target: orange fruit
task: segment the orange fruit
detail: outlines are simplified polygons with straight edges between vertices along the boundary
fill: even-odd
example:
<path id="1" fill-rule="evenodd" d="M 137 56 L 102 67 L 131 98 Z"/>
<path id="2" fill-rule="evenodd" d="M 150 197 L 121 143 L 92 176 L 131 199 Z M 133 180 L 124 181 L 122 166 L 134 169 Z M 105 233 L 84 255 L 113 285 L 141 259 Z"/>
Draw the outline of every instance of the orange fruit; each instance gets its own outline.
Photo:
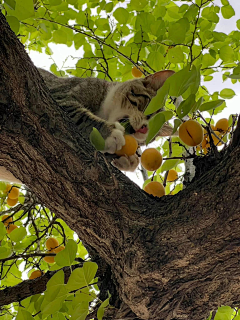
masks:
<path id="1" fill-rule="evenodd" d="M 147 184 L 144 188 L 144 191 L 148 193 L 149 194 L 151 194 L 156 197 L 163 197 L 161 196 L 165 195 L 165 190 L 162 184 L 156 181 L 151 181 L 151 182 Z"/>
<path id="2" fill-rule="evenodd" d="M 215 130 L 220 131 L 224 131 L 224 132 L 228 131 L 229 127 L 228 119 L 224 118 L 219 120 L 218 120 L 215 126 Z"/>
<path id="3" fill-rule="evenodd" d="M 8 197 L 11 199 L 17 199 L 19 196 L 19 188 L 15 187 L 12 187 L 9 193 L 8 192 Z"/>
<path id="4" fill-rule="evenodd" d="M 132 73 L 133 77 L 138 78 L 142 77 L 143 75 L 143 73 L 139 70 L 140 68 L 143 72 L 143 68 L 142 67 L 138 67 L 138 69 L 135 65 L 132 69 Z"/>
<path id="5" fill-rule="evenodd" d="M 55 263 L 54 256 L 45 256 L 43 259 L 45 262 L 50 263 Z M 49 252 L 48 250 L 48 253 L 52 253 L 54 252 L 50 250 Z"/>
<path id="6" fill-rule="evenodd" d="M 5 226 L 8 226 L 9 223 L 13 221 L 12 217 L 8 218 L 9 216 L 9 215 L 6 215 L 2 216 L 2 221 L 5 220 L 4 222 L 3 222 Z M 4 219 L 9 218 L 6 220 Z"/>
<path id="7" fill-rule="evenodd" d="M 17 225 L 12 224 L 8 225 L 8 227 L 6 229 L 8 234 L 9 234 L 15 229 L 19 227 L 15 226 Z"/>
<path id="8" fill-rule="evenodd" d="M 7 184 L 6 186 L 5 193 L 9 192 L 12 187 L 12 185 L 11 184 Z"/>
<path id="9" fill-rule="evenodd" d="M 193 120 L 189 120 L 185 122 L 181 124 L 181 125 L 179 128 L 179 136 L 180 138 L 186 145 L 191 146 L 196 146 L 200 144 L 203 140 L 204 136 L 204 132 L 202 127 L 197 121 Z"/>
<path id="10" fill-rule="evenodd" d="M 56 254 L 65 249 L 65 246 L 61 245 L 63 246 L 60 246 L 52 250 L 55 254 L 56 252 Z"/>
<path id="11" fill-rule="evenodd" d="M 154 171 L 158 169 L 161 166 L 162 162 L 162 156 L 158 150 L 154 148 L 149 148 L 145 150 L 144 151 L 141 156 L 141 163 L 144 168 L 149 171 Z"/>
<path id="12" fill-rule="evenodd" d="M 138 146 L 138 144 L 136 140 L 133 136 L 129 135 L 124 135 L 125 141 L 125 145 L 119 150 L 115 151 L 115 155 L 116 154 L 119 156 L 123 156 L 125 155 L 130 156 L 135 154 L 137 150 Z"/>
<path id="13" fill-rule="evenodd" d="M 39 270 L 35 270 L 37 271 L 33 271 L 29 277 L 29 279 L 34 279 L 42 276 L 43 274 L 43 272 Z"/>
<path id="14" fill-rule="evenodd" d="M 214 131 L 215 130 L 215 126 L 212 124 L 210 124 L 211 129 Z M 204 135 L 208 134 L 208 132 L 204 127 L 203 131 L 204 129 Z"/>
<path id="15" fill-rule="evenodd" d="M 18 198 L 14 199 L 10 199 L 8 196 L 7 200 L 7 204 L 11 207 L 15 206 L 18 202 Z"/>
<path id="16" fill-rule="evenodd" d="M 59 246 L 59 244 L 58 240 L 53 237 L 51 237 L 47 239 L 46 244 L 46 248 L 49 250 L 51 250 Z"/>
<path id="17" fill-rule="evenodd" d="M 167 177 L 167 181 L 170 182 L 172 182 L 178 179 L 178 174 L 176 170 L 172 169 L 170 170 L 169 171 Z"/>

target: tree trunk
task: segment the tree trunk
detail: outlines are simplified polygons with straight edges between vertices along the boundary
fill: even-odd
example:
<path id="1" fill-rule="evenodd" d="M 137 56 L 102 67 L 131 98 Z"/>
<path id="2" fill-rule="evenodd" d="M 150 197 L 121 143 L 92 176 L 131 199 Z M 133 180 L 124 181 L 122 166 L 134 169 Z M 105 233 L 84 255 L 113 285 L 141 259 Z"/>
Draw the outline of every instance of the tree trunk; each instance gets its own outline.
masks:
<path id="1" fill-rule="evenodd" d="M 51 97 L 37 70 L 33 65 L 22 46 L 8 26 L 4 17 L 0 15 L 0 136 L 1 145 L 0 166 L 4 166 L 33 191 L 44 204 L 52 210 L 72 228 L 86 244 L 90 245 L 111 268 L 121 305 L 115 316 L 124 318 L 126 308 L 131 318 L 158 320 L 185 319 L 198 320 L 208 316 L 210 311 L 220 305 L 231 305 L 239 303 L 240 273 L 238 258 L 240 242 L 239 236 L 240 218 L 239 192 L 240 178 L 240 148 L 236 147 L 231 152 L 224 154 L 218 164 L 178 194 L 157 199 L 145 193 L 120 172 L 108 163 L 103 155 L 94 151 L 89 142 L 88 138 L 77 132 L 64 113 L 56 104 Z"/>

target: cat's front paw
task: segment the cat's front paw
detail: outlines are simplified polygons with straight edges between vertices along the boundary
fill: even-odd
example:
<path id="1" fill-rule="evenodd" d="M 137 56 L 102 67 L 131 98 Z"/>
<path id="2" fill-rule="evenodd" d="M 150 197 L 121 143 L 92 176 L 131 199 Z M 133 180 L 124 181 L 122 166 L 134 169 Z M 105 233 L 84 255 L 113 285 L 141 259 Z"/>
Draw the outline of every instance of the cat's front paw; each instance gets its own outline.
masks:
<path id="1" fill-rule="evenodd" d="M 120 150 L 125 144 L 124 132 L 124 128 L 117 122 L 115 124 L 115 129 L 113 129 L 110 135 L 105 141 L 105 147 L 104 152 L 111 153 L 109 154 L 114 154 L 116 150 Z"/>
<path id="2" fill-rule="evenodd" d="M 139 164 L 139 157 L 136 155 L 138 154 L 135 154 L 131 156 L 122 156 L 119 158 L 117 158 L 112 161 L 112 165 L 113 165 L 119 169 L 119 170 L 123 171 L 127 171 L 134 172 L 138 166 Z"/>

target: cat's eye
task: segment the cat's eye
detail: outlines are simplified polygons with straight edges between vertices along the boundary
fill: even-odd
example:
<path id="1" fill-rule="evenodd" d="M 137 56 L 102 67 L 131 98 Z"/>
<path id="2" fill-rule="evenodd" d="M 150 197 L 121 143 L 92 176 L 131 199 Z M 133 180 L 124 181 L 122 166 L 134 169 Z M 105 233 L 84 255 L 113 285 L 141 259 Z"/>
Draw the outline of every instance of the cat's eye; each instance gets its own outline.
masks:
<path id="1" fill-rule="evenodd" d="M 134 92 L 135 91 L 131 90 L 132 97 L 133 95 L 134 97 L 137 96 Z"/>

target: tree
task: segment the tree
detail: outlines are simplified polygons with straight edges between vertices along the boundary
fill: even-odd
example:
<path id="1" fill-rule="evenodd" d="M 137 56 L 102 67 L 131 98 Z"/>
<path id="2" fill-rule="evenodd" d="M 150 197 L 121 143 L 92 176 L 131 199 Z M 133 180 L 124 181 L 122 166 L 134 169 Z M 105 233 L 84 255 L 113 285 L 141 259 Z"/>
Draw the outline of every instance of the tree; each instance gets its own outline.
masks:
<path id="1" fill-rule="evenodd" d="M 110 301 L 112 307 L 105 310 L 105 319 L 197 319 L 206 317 L 220 305 L 231 305 L 219 308 L 218 317 L 238 318 L 236 309 L 239 303 L 238 290 L 240 286 L 238 262 L 239 240 L 239 188 L 240 120 L 236 126 L 235 116 L 231 126 L 234 131 L 221 153 L 215 145 L 210 130 L 210 123 L 214 114 L 222 111 L 227 105 L 217 97 L 228 98 L 235 94 L 229 88 L 211 95 L 204 86 L 200 86 L 200 74 L 209 80 L 209 75 L 221 69 L 230 69 L 222 75 L 237 82 L 239 78 L 239 30 L 228 35 L 214 31 L 221 9 L 210 1 L 184 2 L 180 7 L 172 1 L 165 0 L 158 3 L 132 0 L 125 9 L 118 7 L 117 2 L 87 2 L 87 8 L 82 12 L 83 2 L 72 0 L 68 1 L 54 0 L 33 2 L 29 1 L 5 1 L 3 11 L 9 24 L 25 45 L 37 50 L 50 50 L 48 45 L 51 41 L 84 47 L 84 56 L 69 73 L 78 76 L 94 75 L 112 80 L 126 80 L 130 78 L 132 66 L 141 66 L 146 74 L 159 70 L 169 68 L 179 71 L 169 82 L 170 94 L 177 91 L 184 99 L 177 112 L 169 100 L 166 107 L 176 119 L 176 129 L 184 115 L 188 114 L 204 123 L 209 135 L 211 147 L 206 157 L 200 152 L 195 158 L 196 172 L 194 180 L 183 190 L 172 197 L 155 198 L 145 193 L 108 162 L 105 156 L 95 151 L 84 134 L 76 131 L 70 121 L 52 98 L 41 77 L 24 50 L 23 46 L 8 26 L 2 13 L 0 17 L 0 123 L 1 151 L 0 164 L 9 170 L 28 187 L 19 198 L 20 204 L 9 208 L 5 201 L 11 191 L 12 186 L 1 183 L 3 214 L 11 215 L 18 228 L 6 235 L 7 220 L 0 224 L 1 285 L 0 306 L 14 304 L 14 308 L 4 308 L 4 319 L 12 319 L 18 312 L 17 319 L 82 319 L 101 318 L 104 310 Z M 55 257 L 56 263 L 50 269 L 42 258 L 46 256 L 56 256 L 56 251 L 47 252 L 45 242 L 49 234 L 62 240 L 66 248 Z M 166 143 L 161 148 L 166 154 L 183 159 L 184 144 L 176 137 L 176 144 Z M 22 269 L 36 268 L 48 272 L 35 280 L 22 280 Z M 231 17 L 234 12 L 228 1 L 223 0 L 220 14 L 225 18 Z M 86 252 L 82 244 L 73 242 L 73 229 L 88 249 L 92 261 L 86 261 Z M 64 74 L 53 63 L 51 70 L 60 75 Z M 113 22 L 102 14 L 102 10 L 117 19 Z M 165 172 L 179 164 L 175 162 L 165 166 Z M 202 116 L 204 109 L 210 113 L 210 119 Z M 90 8 L 96 8 L 96 15 L 90 15 Z M 181 86 L 174 84 L 181 74 Z M 100 290 L 99 300 L 95 300 L 98 286 Z M 164 122 L 170 113 L 163 113 Z M 221 140 L 230 137 L 227 132 Z"/>

